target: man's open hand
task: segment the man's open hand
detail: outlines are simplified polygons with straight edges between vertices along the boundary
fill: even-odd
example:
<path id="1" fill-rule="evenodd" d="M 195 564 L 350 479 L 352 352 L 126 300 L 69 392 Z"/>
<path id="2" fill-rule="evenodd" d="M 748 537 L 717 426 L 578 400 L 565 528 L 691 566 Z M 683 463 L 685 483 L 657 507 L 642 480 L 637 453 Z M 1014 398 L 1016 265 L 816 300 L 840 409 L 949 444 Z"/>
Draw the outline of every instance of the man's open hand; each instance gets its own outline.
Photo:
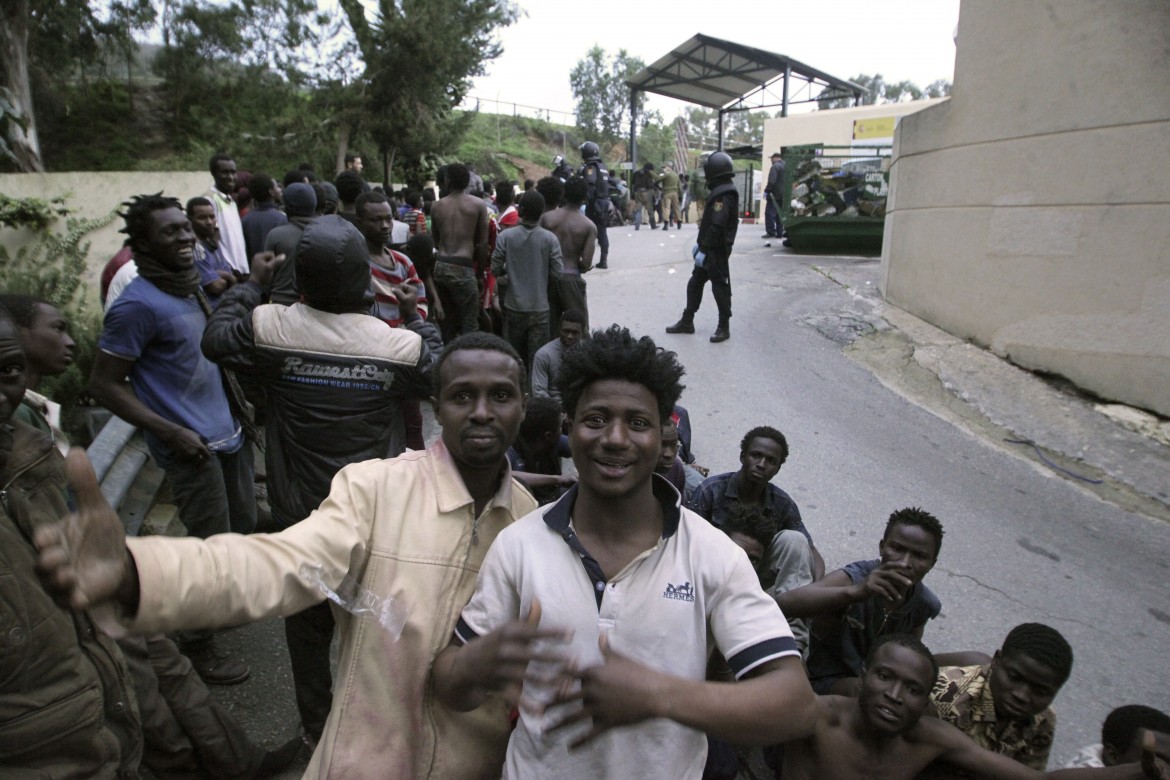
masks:
<path id="1" fill-rule="evenodd" d="M 540 628 L 541 609 L 539 601 L 534 599 L 527 617 L 522 621 L 513 621 L 469 643 L 463 649 L 469 678 L 475 679 L 483 689 L 501 692 L 507 701 L 515 704 L 519 699 L 529 662 L 564 663 L 567 659 L 563 647 L 558 647 L 568 639 L 564 628 Z"/>
<path id="2" fill-rule="evenodd" d="M 38 566 L 46 587 L 59 603 L 77 609 L 86 609 L 115 597 L 127 577 L 131 560 L 126 545 L 126 536 L 120 518 L 101 494 L 95 473 L 83 448 L 73 447 L 66 458 L 66 472 L 68 483 L 76 498 L 79 509 L 58 523 L 36 529 L 34 540 L 40 552 Z"/>
<path id="3" fill-rule="evenodd" d="M 607 634 L 602 634 L 599 643 L 603 658 L 602 664 L 577 671 L 574 676 L 581 682 L 578 690 L 566 690 L 554 703 L 561 703 L 580 700 L 583 706 L 548 730 L 552 731 L 588 719 L 592 721 L 592 727 L 588 732 L 572 743 L 571 748 L 583 746 L 611 728 L 633 724 L 659 716 L 654 707 L 667 695 L 669 684 L 665 676 L 613 650 L 609 645 Z"/>

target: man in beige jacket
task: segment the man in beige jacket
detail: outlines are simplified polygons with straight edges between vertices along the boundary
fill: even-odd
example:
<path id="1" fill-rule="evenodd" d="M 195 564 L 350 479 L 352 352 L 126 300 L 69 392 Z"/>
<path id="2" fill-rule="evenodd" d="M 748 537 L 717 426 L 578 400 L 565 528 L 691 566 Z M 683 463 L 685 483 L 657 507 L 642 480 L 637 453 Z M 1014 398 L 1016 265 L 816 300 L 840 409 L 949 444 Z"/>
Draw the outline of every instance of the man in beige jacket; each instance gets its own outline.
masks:
<path id="1" fill-rule="evenodd" d="M 102 499 L 87 461 L 79 451 L 69 454 L 69 473 L 80 511 L 38 535 L 42 567 L 62 598 L 106 613 L 113 629 L 155 633 L 186 627 L 228 626 L 299 611 L 333 594 L 341 641 L 332 710 L 305 777 L 479 780 L 499 777 L 509 730 L 509 702 L 498 695 L 473 713 L 454 713 L 434 699 L 429 681 L 432 661 L 449 640 L 460 612 L 471 596 L 483 557 L 499 532 L 538 505 L 513 479 L 504 454 L 516 435 L 525 410 L 523 367 L 514 351 L 498 337 L 475 332 L 450 343 L 437 367 L 438 387 L 434 403 L 442 438 L 426 450 L 347 466 L 335 477 L 329 497 L 307 519 L 277 534 L 173 539 L 156 537 L 125 539 L 117 517 Z M 517 622 L 500 629 L 510 635 L 541 632 Z"/>

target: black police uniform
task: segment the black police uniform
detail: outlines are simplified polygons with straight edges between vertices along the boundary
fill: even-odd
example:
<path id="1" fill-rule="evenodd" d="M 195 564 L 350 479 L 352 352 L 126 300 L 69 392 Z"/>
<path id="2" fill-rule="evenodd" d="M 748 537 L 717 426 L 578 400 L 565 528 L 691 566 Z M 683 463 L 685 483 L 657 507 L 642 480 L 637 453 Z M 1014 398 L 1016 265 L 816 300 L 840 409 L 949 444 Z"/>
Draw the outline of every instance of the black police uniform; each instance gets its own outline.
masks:
<path id="1" fill-rule="evenodd" d="M 695 266 L 687 286 L 687 301 L 684 319 L 691 319 L 700 307 L 704 288 L 709 279 L 719 314 L 719 330 L 727 331 L 731 314 L 731 293 L 729 269 L 729 260 L 738 229 L 738 192 L 733 182 L 723 182 L 714 188 L 706 200 L 698 235 L 698 245 L 705 258 L 702 266 Z"/>
<path id="2" fill-rule="evenodd" d="M 607 231 L 609 192 L 609 173 L 598 156 L 586 159 L 580 171 L 580 175 L 587 185 L 586 209 L 585 214 L 595 224 L 597 231 L 597 243 L 601 250 L 598 268 L 606 269 L 609 246 Z"/>
<path id="3" fill-rule="evenodd" d="M 562 160 L 551 173 L 552 176 L 560 179 L 562 183 L 567 182 L 574 174 L 572 167 L 568 161 Z"/>

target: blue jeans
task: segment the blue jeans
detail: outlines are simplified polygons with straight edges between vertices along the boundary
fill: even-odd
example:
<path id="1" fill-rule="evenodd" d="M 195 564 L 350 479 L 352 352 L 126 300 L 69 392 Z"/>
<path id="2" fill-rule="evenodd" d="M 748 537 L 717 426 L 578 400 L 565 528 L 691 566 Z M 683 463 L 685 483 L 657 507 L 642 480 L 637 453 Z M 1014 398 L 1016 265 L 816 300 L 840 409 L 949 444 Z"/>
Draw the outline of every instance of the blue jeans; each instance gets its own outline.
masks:
<path id="1" fill-rule="evenodd" d="M 765 194 L 765 223 L 766 233 L 770 236 L 780 237 L 782 229 L 777 208 L 774 199 L 771 195 Z"/>

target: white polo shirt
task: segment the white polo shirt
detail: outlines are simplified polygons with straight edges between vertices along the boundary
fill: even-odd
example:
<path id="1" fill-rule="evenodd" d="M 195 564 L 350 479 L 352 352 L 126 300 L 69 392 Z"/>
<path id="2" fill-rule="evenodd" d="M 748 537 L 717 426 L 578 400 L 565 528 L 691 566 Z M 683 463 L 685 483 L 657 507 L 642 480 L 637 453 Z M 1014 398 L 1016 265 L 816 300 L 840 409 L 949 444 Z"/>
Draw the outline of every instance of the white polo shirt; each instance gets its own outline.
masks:
<path id="1" fill-rule="evenodd" d="M 682 506 L 678 491 L 657 475 L 652 486 L 664 512 L 663 538 L 608 581 L 573 531 L 569 518 L 577 493 L 576 486 L 554 504 L 532 512 L 499 534 L 484 560 L 475 593 L 456 626 L 456 638 L 465 643 L 527 613 L 534 596 L 540 600 L 543 626 L 572 628 L 571 653 L 582 667 L 600 664 L 599 635 L 605 631 L 612 649 L 665 673 L 695 680 L 704 679 L 712 639 L 738 678 L 770 660 L 800 655 L 788 625 L 774 600 L 763 592 L 745 553 L 721 531 Z M 580 703 L 554 706 L 541 719 L 521 707 L 520 720 L 510 739 L 503 777 L 507 780 L 528 780 L 637 777 L 641 780 L 699 780 L 706 757 L 706 737 L 700 732 L 662 718 L 608 731 L 585 747 L 570 752 L 568 745 L 591 727 L 588 721 L 552 734 L 543 733 L 542 724 L 551 725 Z"/>

